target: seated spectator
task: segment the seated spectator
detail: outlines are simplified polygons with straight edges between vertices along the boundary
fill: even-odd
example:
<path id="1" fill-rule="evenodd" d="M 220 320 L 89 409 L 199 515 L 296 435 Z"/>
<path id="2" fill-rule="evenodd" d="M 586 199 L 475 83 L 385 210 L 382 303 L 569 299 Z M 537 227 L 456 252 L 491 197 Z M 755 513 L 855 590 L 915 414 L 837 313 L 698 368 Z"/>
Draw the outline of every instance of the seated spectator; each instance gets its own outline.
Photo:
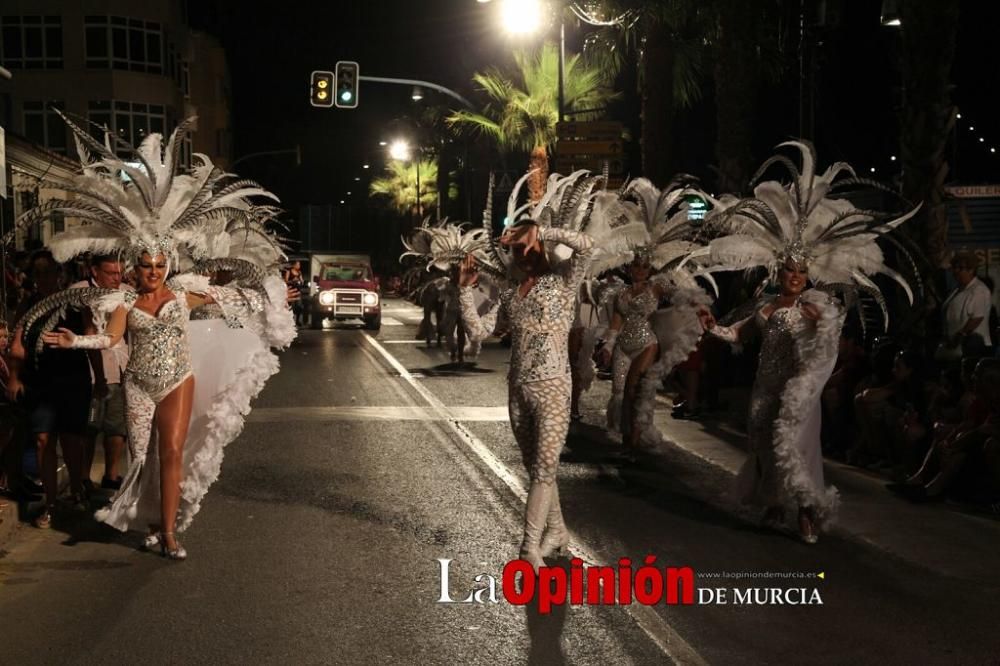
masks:
<path id="1" fill-rule="evenodd" d="M 996 446 L 995 441 L 1000 431 L 1000 359 L 983 359 L 977 366 L 974 374 L 975 400 L 971 402 L 964 420 L 957 427 L 939 432 L 920 469 L 903 483 L 889 484 L 889 489 L 915 501 L 925 501 L 943 498 L 963 470 L 970 456 L 995 462 Z"/>
<path id="2" fill-rule="evenodd" d="M 856 327 L 845 327 L 840 337 L 837 364 L 827 383 L 822 395 L 822 446 L 825 454 L 840 460 L 844 459 L 850 444 L 853 440 L 853 400 L 859 384 L 871 371 L 870 363 L 861 341 L 860 332 Z"/>
<path id="3" fill-rule="evenodd" d="M 847 452 L 846 458 L 848 463 L 864 467 L 887 458 L 883 424 L 892 422 L 902 414 L 885 415 L 885 410 L 889 406 L 887 399 L 894 392 L 890 385 L 894 382 L 895 359 L 900 350 L 898 346 L 890 342 L 876 340 L 872 359 L 871 372 L 858 384 L 853 400 L 859 435 L 857 440 Z"/>

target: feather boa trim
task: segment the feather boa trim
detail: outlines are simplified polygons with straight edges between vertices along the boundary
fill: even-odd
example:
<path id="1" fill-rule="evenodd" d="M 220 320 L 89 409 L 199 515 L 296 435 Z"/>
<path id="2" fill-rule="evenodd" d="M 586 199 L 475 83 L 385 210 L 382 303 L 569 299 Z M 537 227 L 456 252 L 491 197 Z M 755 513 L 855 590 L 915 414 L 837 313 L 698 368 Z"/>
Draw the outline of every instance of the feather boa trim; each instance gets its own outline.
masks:
<path id="1" fill-rule="evenodd" d="M 806 421 L 832 372 L 837 357 L 839 336 L 845 315 L 843 309 L 826 293 L 814 289 L 804 292 L 800 302 L 812 304 L 818 308 L 820 315 L 815 327 L 806 327 L 796 338 L 796 353 L 802 362 L 801 371 L 787 383 L 781 394 L 781 406 L 774 427 L 775 453 L 785 491 L 800 506 L 812 506 L 820 525 L 833 519 L 839 501 L 838 492 L 833 486 L 817 487 L 809 475 L 797 445 Z"/>
<path id="2" fill-rule="evenodd" d="M 242 431 L 245 417 L 251 410 L 250 403 L 260 392 L 269 378 L 278 372 L 280 366 L 277 356 L 265 348 L 256 353 L 237 374 L 232 383 L 219 393 L 207 413 L 209 419 L 208 434 L 197 453 L 187 466 L 181 485 L 181 501 L 176 529 L 181 532 L 188 527 L 200 509 L 201 501 L 211 485 L 217 480 L 220 472 L 225 446 L 237 438 Z"/>

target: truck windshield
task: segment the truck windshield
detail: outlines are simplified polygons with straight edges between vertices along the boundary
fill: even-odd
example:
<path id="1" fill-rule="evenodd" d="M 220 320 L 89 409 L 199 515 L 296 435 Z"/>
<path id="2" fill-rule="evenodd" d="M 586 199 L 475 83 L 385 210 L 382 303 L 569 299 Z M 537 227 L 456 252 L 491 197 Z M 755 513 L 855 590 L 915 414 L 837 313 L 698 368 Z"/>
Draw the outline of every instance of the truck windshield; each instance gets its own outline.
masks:
<path id="1" fill-rule="evenodd" d="M 334 264 L 327 264 L 323 266 L 322 276 L 322 280 L 339 281 L 371 281 L 371 271 L 369 267 L 364 265 Z"/>

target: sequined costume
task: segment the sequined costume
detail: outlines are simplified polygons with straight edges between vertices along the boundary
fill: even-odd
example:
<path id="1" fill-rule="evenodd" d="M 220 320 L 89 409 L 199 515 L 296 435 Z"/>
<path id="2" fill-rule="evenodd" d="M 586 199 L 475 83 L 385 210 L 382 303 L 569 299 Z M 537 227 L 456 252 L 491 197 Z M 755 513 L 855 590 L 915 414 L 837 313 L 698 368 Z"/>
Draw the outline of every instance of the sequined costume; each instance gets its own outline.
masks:
<path id="1" fill-rule="evenodd" d="M 609 430 L 620 430 L 626 438 L 634 427 L 639 434 L 638 444 L 648 448 L 658 446 L 666 440 L 653 424 L 656 395 L 664 378 L 696 348 L 703 332 L 697 314 L 711 304 L 711 299 L 688 272 L 683 270 L 668 270 L 651 277 L 648 289 L 635 296 L 626 289 L 620 290 L 615 300 L 615 308 L 622 318 L 620 333 L 614 338 L 613 371 L 613 392 L 608 404 L 607 417 Z M 654 344 L 658 345 L 657 357 L 641 376 L 630 403 L 632 412 L 626 423 L 622 416 L 625 388 L 632 361 L 644 350 Z"/>
<path id="2" fill-rule="evenodd" d="M 571 384 L 568 336 L 576 314 L 576 295 L 585 274 L 593 245 L 586 233 L 541 226 L 538 237 L 547 245 L 561 243 L 573 249 L 573 257 L 554 270 L 540 277 L 526 295 L 521 295 L 517 287 L 505 290 L 496 304 L 482 318 L 477 312 L 472 289 L 467 287 L 460 290 L 462 315 L 470 341 L 480 341 L 492 334 L 510 329 L 512 346 L 508 382 L 508 403 L 511 426 L 531 481 L 526 515 L 524 555 L 525 547 L 532 544 L 536 549 L 543 528 L 564 530 L 556 480 L 559 457 L 567 435 L 570 421 Z"/>
<path id="3" fill-rule="evenodd" d="M 715 327 L 711 333 L 725 340 L 736 341 L 742 326 L 755 325 L 762 334 L 759 364 L 751 395 L 748 419 L 749 455 L 738 475 L 736 486 L 740 498 L 746 503 L 767 506 L 812 506 L 819 520 L 829 519 L 837 505 L 837 490 L 824 485 L 820 436 L 821 414 L 820 396 L 836 360 L 839 335 L 844 317 L 843 308 L 825 293 L 817 290 L 809 290 L 791 307 L 775 309 L 767 316 L 772 300 L 765 301 L 752 316 L 730 327 Z M 802 306 L 807 303 L 816 308 L 820 316 L 815 322 L 804 316 Z"/>
<path id="4" fill-rule="evenodd" d="M 657 310 L 659 298 L 652 289 L 648 288 L 636 295 L 626 288 L 620 291 L 615 299 L 615 312 L 622 317 L 622 325 L 617 338 L 612 358 L 612 394 L 607 407 L 607 424 L 609 429 L 618 430 L 621 426 L 621 409 L 623 403 L 626 379 L 633 360 L 648 347 L 658 342 L 648 318 Z"/>

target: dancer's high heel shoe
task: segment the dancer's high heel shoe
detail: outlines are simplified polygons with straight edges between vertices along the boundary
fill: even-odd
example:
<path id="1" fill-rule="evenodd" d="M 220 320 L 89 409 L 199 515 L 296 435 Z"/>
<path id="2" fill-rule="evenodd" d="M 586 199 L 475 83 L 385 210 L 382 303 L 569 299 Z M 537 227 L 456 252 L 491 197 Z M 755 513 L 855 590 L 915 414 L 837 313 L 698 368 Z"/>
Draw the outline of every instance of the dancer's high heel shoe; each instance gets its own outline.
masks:
<path id="1" fill-rule="evenodd" d="M 159 532 L 153 532 L 145 536 L 143 540 L 143 549 L 152 551 L 160 547 L 161 542 Z"/>
<path id="2" fill-rule="evenodd" d="M 812 545 L 818 543 L 818 535 L 815 522 L 808 513 L 800 511 L 799 518 L 799 534 L 800 538 L 804 543 Z"/>
<path id="3" fill-rule="evenodd" d="M 174 532 L 161 532 L 159 536 L 161 555 L 169 559 L 180 561 L 187 559 L 187 553 L 183 546 L 174 538 L 175 547 L 172 549 L 167 546 L 167 537 L 174 537 Z"/>

